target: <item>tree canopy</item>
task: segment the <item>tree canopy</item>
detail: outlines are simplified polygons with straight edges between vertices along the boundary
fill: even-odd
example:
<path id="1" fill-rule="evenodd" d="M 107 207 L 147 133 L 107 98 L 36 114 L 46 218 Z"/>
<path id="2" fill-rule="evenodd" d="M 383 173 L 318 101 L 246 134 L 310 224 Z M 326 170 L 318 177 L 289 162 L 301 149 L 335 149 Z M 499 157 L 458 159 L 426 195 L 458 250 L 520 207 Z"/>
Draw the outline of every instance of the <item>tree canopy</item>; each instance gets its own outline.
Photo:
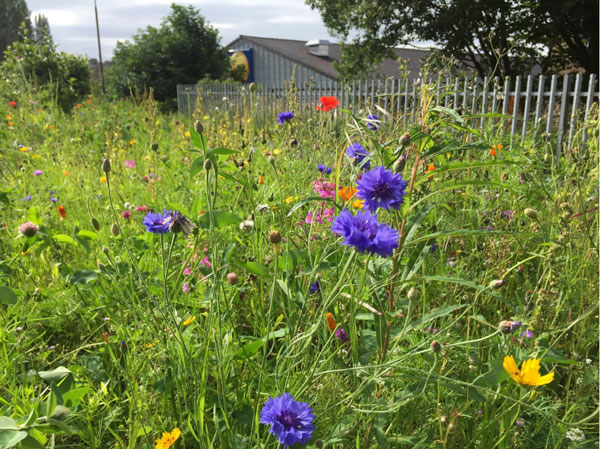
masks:
<path id="1" fill-rule="evenodd" d="M 31 26 L 30 13 L 25 0 L 2 0 L 0 3 L 0 60 L 4 59 L 4 52 L 13 42 L 23 40 L 20 31 L 23 22 L 28 30 Z"/>
<path id="2" fill-rule="evenodd" d="M 345 76 L 365 75 L 381 60 L 392 55 L 390 48 L 414 41 L 433 41 L 443 54 L 453 56 L 478 71 L 480 75 L 515 75 L 525 72 L 536 62 L 548 66 L 558 61 L 598 73 L 598 0 L 566 0 L 559 2 L 543 0 L 334 0 L 306 0 L 307 4 L 320 12 L 326 26 L 344 41 L 342 62 L 336 68 Z M 351 42 L 346 42 L 351 35 L 355 36 Z"/>
<path id="3" fill-rule="evenodd" d="M 160 28 L 148 27 L 134 36 L 132 42 L 118 42 L 113 57 L 113 67 L 109 79 L 119 95 L 127 95 L 133 91 L 141 92 L 145 89 L 152 88 L 156 99 L 167 103 L 167 107 L 171 106 L 176 95 L 176 84 L 181 83 L 194 83 L 205 77 L 216 79 L 228 72 L 229 64 L 226 51 L 221 47 L 217 30 L 208 24 L 198 10 L 191 6 L 183 6 L 171 4 L 171 12 L 162 22 Z"/>

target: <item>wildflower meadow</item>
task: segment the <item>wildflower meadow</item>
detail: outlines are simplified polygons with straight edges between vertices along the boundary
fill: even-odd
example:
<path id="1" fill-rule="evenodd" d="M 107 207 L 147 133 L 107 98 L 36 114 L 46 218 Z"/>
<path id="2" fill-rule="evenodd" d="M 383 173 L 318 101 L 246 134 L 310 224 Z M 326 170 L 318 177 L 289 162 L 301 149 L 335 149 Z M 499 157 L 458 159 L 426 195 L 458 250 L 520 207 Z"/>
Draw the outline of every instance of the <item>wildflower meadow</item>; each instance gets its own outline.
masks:
<path id="1" fill-rule="evenodd" d="M 266 122 L 261 111 L 250 109 L 240 115 L 198 104 L 192 117 L 160 112 L 151 93 L 128 101 L 92 96 L 66 111 L 29 93 L 0 104 L 0 448 L 405 448 L 592 448 L 598 446 L 598 110 L 595 106 L 575 134 L 590 133 L 585 146 L 565 148 L 555 157 L 556 139 L 532 127 L 523 140 L 513 138 L 502 115 L 465 117 L 435 102 L 435 87 L 423 84 L 417 114 L 405 129 L 402 118 L 374 105 L 346 111 L 336 97 L 324 96 L 307 115 L 293 103 Z"/>

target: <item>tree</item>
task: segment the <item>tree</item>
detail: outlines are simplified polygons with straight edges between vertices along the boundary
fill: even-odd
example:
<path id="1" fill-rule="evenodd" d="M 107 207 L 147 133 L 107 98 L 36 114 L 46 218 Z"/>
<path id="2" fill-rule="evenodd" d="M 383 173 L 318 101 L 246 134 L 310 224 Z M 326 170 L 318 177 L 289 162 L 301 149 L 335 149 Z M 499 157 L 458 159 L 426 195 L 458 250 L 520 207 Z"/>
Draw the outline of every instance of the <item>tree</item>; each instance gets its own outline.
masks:
<path id="1" fill-rule="evenodd" d="M 31 33 L 31 39 L 33 42 L 40 43 L 46 40 L 51 45 L 53 45 L 53 40 L 50 28 L 48 19 L 44 14 L 40 14 L 35 16 L 34 23 Z"/>
<path id="2" fill-rule="evenodd" d="M 174 98 L 176 94 L 176 85 L 180 83 L 194 83 L 203 78 L 208 77 L 215 79 L 222 77 L 230 69 L 226 51 L 220 45 L 218 31 L 205 22 L 204 17 L 192 6 L 182 6 L 171 4 L 171 12 L 162 22 L 160 28 L 148 26 L 146 30 L 138 32 L 133 38 L 133 42 L 118 42 L 113 57 L 113 66 L 109 78 L 111 84 L 118 94 L 123 96 L 135 92 L 141 92 L 152 87 L 156 99 L 165 103 L 165 107 L 170 108 L 174 107 Z"/>
<path id="3" fill-rule="evenodd" d="M 22 36 L 20 33 L 20 28 L 23 22 L 27 30 L 31 27 L 30 14 L 25 0 L 2 0 L 0 3 L 0 60 L 4 59 L 4 50 L 14 42 L 22 40 Z"/>
<path id="4" fill-rule="evenodd" d="M 352 34 L 357 34 L 350 44 L 342 44 L 343 60 L 337 67 L 344 76 L 363 75 L 372 70 L 373 66 L 384 58 L 392 56 L 390 48 L 417 40 L 434 42 L 444 55 L 453 56 L 474 69 L 482 76 L 496 74 L 511 76 L 524 73 L 535 63 L 544 61 L 546 53 L 551 52 L 548 43 L 551 37 L 565 43 L 571 34 L 580 36 L 571 47 L 579 52 L 569 50 L 572 57 L 580 65 L 587 68 L 584 62 L 594 53 L 597 62 L 597 14 L 594 22 L 591 11 L 598 12 L 598 0 L 566 0 L 574 9 L 565 7 L 564 1 L 558 2 L 546 0 L 353 0 L 305 0 L 311 7 L 319 10 L 326 26 L 345 41 Z M 587 10 L 590 18 L 586 21 L 583 13 Z M 579 19 L 571 21 L 571 14 L 576 14 Z M 560 43 L 553 46 L 561 49 Z M 572 28 L 565 30 L 568 23 Z"/>

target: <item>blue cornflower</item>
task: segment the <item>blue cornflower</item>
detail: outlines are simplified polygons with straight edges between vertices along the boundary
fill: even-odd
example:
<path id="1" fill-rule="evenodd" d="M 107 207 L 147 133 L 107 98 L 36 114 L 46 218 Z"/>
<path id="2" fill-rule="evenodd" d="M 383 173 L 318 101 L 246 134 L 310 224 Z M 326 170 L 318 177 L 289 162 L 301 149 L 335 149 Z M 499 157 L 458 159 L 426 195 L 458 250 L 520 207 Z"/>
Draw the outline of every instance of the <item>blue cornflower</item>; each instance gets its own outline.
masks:
<path id="1" fill-rule="evenodd" d="M 365 158 L 370 155 L 366 149 L 359 143 L 354 143 L 346 148 L 346 153 L 349 158 L 356 160 L 357 164 L 361 164 Z M 370 169 L 370 163 L 371 162 L 367 161 L 361 166 L 365 169 Z"/>
<path id="2" fill-rule="evenodd" d="M 294 116 L 293 112 L 283 112 L 278 114 L 277 122 L 280 124 L 284 124 L 284 123 L 289 121 L 294 118 Z"/>
<path id="3" fill-rule="evenodd" d="M 192 223 L 188 218 L 184 216 L 178 211 L 165 211 L 164 224 L 170 232 L 176 233 L 183 232 L 185 236 L 189 235 L 192 227 L 195 227 Z"/>
<path id="4" fill-rule="evenodd" d="M 52 195 L 49 199 L 50 201 L 54 203 L 58 201 L 59 200 L 55 197 L 52 197 Z"/>
<path id="5" fill-rule="evenodd" d="M 375 114 L 371 114 L 367 116 L 367 127 L 372 131 L 377 131 L 380 125 L 379 117 Z"/>
<path id="6" fill-rule="evenodd" d="M 146 228 L 146 232 L 151 232 L 157 234 L 164 234 L 169 232 L 169 222 L 164 222 L 168 217 L 160 213 L 156 213 L 148 212 L 144 218 L 143 223 Z"/>
<path id="7" fill-rule="evenodd" d="M 327 174 L 331 174 L 332 168 L 327 166 L 323 164 L 317 164 L 317 169 L 318 167 L 319 172 Z"/>
<path id="8" fill-rule="evenodd" d="M 372 254 L 377 254 L 384 257 L 393 255 L 393 251 L 398 245 L 399 232 L 384 224 L 380 224 L 377 220 L 377 216 L 368 211 L 358 211 L 356 216 L 352 215 L 349 211 L 343 210 L 338 217 L 335 218 L 331 227 L 332 232 L 340 234 L 345 240 L 342 244 L 355 247 L 360 252 L 366 252 Z"/>
<path id="9" fill-rule="evenodd" d="M 298 402 L 288 393 L 284 393 L 280 396 L 268 399 L 262 409 L 260 416 L 260 423 L 267 424 L 271 424 L 271 428 L 269 432 L 276 436 L 281 444 L 285 447 L 294 445 L 295 443 L 305 444 L 312 438 L 312 434 L 315 428 L 312 424 L 314 417 L 312 410 L 307 403 Z"/>
<path id="10" fill-rule="evenodd" d="M 378 166 L 363 175 L 357 183 L 358 191 L 356 195 L 359 199 L 365 200 L 364 209 L 374 211 L 381 206 L 389 211 L 390 207 L 397 209 L 404 203 L 403 199 L 407 185 L 407 181 L 404 181 L 400 173 L 395 174 L 388 170 L 383 166 Z"/>
<path id="11" fill-rule="evenodd" d="M 312 283 L 310 287 L 310 294 L 312 295 L 320 291 L 320 285 L 319 281 L 316 281 Z"/>

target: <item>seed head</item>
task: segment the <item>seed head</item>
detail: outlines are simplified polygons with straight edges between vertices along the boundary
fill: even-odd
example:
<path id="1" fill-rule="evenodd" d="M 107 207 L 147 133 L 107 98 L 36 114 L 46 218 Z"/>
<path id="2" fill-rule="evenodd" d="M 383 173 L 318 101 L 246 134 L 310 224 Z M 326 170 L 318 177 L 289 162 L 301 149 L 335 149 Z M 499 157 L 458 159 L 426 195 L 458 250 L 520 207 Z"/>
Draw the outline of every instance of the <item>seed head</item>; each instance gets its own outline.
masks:
<path id="1" fill-rule="evenodd" d="M 526 208 L 524 211 L 524 214 L 529 218 L 533 220 L 537 220 L 538 217 L 537 212 L 536 210 L 530 208 Z"/>
<path id="2" fill-rule="evenodd" d="M 431 344 L 431 349 L 433 353 L 437 354 L 441 352 L 442 348 L 441 344 L 436 340 L 434 340 Z"/>
<path id="3" fill-rule="evenodd" d="M 100 225 L 98 221 L 95 217 L 92 217 L 91 222 L 92 225 L 96 231 L 99 231 L 100 229 Z"/>
<path id="4" fill-rule="evenodd" d="M 203 127 L 202 123 L 198 120 L 196 120 L 194 124 L 194 129 L 198 134 L 202 134 L 203 132 Z"/>
<path id="5" fill-rule="evenodd" d="M 415 287 L 411 287 L 407 294 L 407 298 L 411 301 L 413 301 L 417 299 L 418 295 L 418 293 Z"/>
<path id="6" fill-rule="evenodd" d="M 399 140 L 399 144 L 404 147 L 405 146 L 409 144 L 410 144 L 410 136 L 409 132 L 405 132 L 400 138 Z"/>
<path id="7" fill-rule="evenodd" d="M 111 227 L 111 231 L 114 236 L 117 237 L 119 236 L 119 228 L 117 224 L 115 223 L 113 223 Z"/>
<path id="8" fill-rule="evenodd" d="M 269 239 L 270 243 L 274 244 L 278 244 L 280 243 L 282 239 L 281 235 L 278 231 L 274 230 L 271 230 L 269 234 Z"/>

